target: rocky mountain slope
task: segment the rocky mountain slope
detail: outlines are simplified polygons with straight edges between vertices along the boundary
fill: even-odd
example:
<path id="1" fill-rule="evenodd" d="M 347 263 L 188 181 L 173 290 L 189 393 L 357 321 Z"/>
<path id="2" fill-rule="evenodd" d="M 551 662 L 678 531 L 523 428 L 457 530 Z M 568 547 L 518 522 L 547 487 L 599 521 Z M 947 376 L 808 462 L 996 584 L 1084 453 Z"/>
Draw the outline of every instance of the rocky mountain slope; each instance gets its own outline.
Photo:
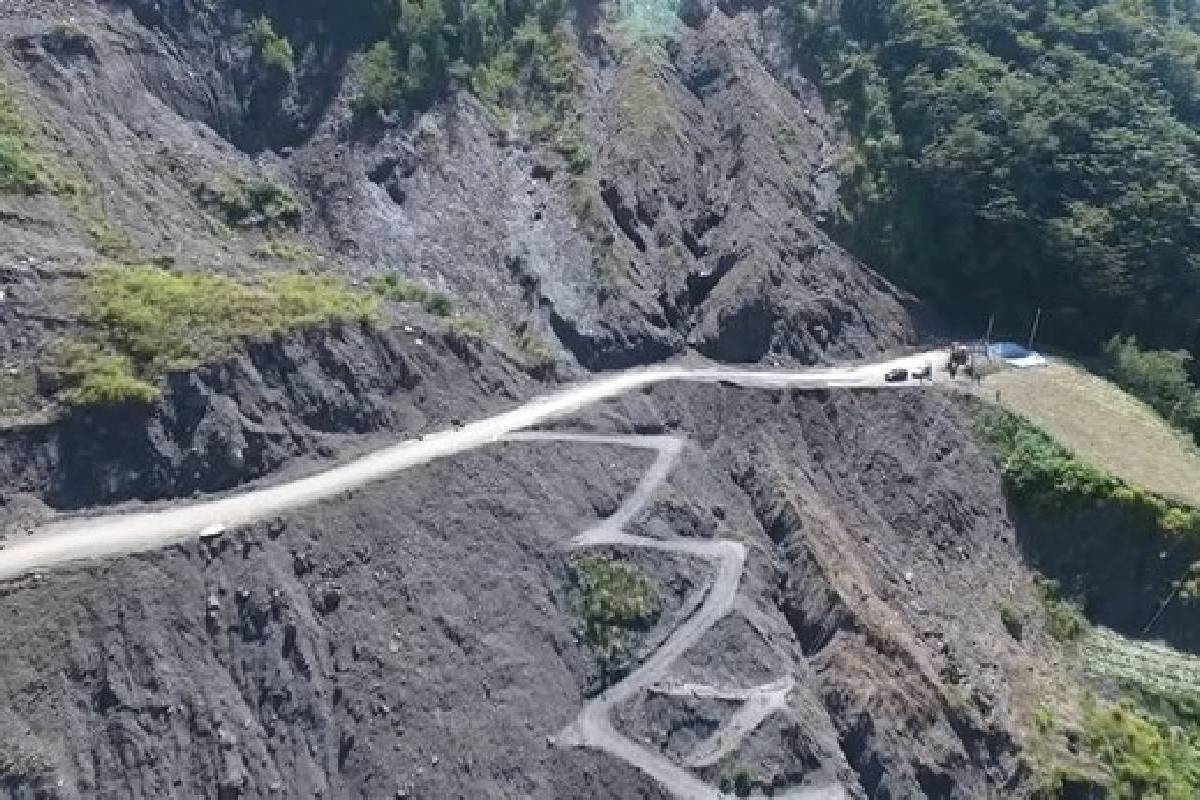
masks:
<path id="1" fill-rule="evenodd" d="M 579 4 L 569 23 L 578 83 L 564 124 L 581 138 L 571 153 L 532 136 L 531 108 L 498 108 L 459 86 L 419 113 L 355 115 L 361 48 L 335 31 L 311 39 L 287 81 L 265 72 L 245 31 L 259 5 L 192 0 L 16 1 L 0 6 L 0 77 L 44 180 L 37 191 L 0 192 L 0 351 L 5 422 L 0 432 L 0 536 L 13 541 L 52 516 L 232 491 L 250 481 L 280 481 L 401 436 L 417 436 L 515 406 L 559 381 L 678 356 L 770 365 L 876 356 L 917 342 L 916 302 L 845 253 L 818 226 L 835 201 L 840 144 L 835 121 L 792 62 L 773 3 L 692 1 L 667 37 L 646 42 L 621 24 L 622 3 Z M 712 596 L 715 564 L 700 557 L 612 543 L 572 551 L 570 538 L 619 509 L 654 460 L 645 449 L 566 441 L 503 442 L 208 541 L 28 576 L 0 587 L 0 797 L 21 798 L 479 798 L 672 797 L 678 791 L 628 762 L 565 736 L 586 703 L 644 662 Z M 671 384 L 608 403 L 557 426 L 558 430 L 680 437 L 684 451 L 623 532 L 655 540 L 727 540 L 747 550 L 732 609 L 672 666 L 681 683 L 718 687 L 707 694 L 651 685 L 612 711 L 618 733 L 717 792 L 864 798 L 1024 797 L 1038 789 L 1043 756 L 1028 745 L 1029 721 L 1041 699 L 1071 693 L 994 466 L 973 442 L 970 409 L 938 391 L 782 392 Z M 301 270 L 383 293 L 380 319 L 258 336 L 206 363 L 167 369 L 152 403 L 64 408 L 49 377 L 62 341 L 101 323 L 86 312 L 90 275 L 111 262 L 219 272 L 246 280 Z M 782 703 L 749 722 L 747 691 L 782 684 Z M 444 308 L 389 291 L 413 285 L 445 295 Z M 1005 627 L 1012 613 L 1029 621 L 1021 638 Z"/>

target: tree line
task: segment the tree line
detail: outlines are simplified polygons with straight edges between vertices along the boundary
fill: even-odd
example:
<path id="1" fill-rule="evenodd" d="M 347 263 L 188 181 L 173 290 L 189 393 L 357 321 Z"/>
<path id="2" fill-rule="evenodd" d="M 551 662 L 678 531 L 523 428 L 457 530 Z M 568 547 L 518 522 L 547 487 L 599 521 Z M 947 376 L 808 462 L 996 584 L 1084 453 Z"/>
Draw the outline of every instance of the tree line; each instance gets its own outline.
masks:
<path id="1" fill-rule="evenodd" d="M 266 0 L 255 7 L 279 28 L 313 31 L 314 25 L 362 43 L 366 50 L 363 74 L 364 88 L 358 101 L 361 110 L 390 110 L 427 104 L 444 90 L 451 78 L 460 78 L 468 85 L 477 82 L 514 81 L 522 45 L 527 50 L 542 44 L 545 35 L 563 19 L 568 9 L 567 0 L 340 0 Z"/>
<path id="2" fill-rule="evenodd" d="M 1035 305 L 1047 309 L 1047 334 L 1074 349 L 1093 350 L 1115 332 L 1133 333 L 1150 346 L 1198 349 L 1200 329 L 1200 13 L 1194 0 L 847 0 L 786 0 L 797 52 L 836 104 L 852 134 L 840 224 L 844 237 L 863 258 L 932 298 L 959 321 L 977 325 L 993 312 L 1003 319 L 1025 318 Z"/>

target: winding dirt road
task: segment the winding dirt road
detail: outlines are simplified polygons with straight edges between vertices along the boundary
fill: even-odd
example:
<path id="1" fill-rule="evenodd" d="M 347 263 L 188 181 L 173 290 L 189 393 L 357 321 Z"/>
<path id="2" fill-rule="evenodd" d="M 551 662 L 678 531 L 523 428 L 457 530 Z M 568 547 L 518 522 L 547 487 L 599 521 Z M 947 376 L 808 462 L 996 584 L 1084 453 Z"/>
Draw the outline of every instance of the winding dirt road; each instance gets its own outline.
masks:
<path id="1" fill-rule="evenodd" d="M 590 405 L 652 385 L 674 381 L 733 384 L 741 387 L 816 389 L 902 387 L 912 384 L 886 384 L 883 376 L 890 368 L 903 367 L 910 371 L 940 360 L 936 350 L 885 362 L 841 368 L 812 368 L 799 371 L 771 371 L 669 366 L 630 370 L 585 382 L 530 401 L 517 408 L 465 426 L 397 444 L 341 466 L 291 482 L 210 501 L 188 503 L 160 511 L 81 518 L 50 525 L 0 550 L 0 581 L 74 561 L 101 558 L 156 549 L 198 537 L 203 532 L 222 527 L 235 527 L 317 502 L 433 460 L 463 453 L 496 442 L 508 435 L 574 413 Z"/>
<path id="2" fill-rule="evenodd" d="M 571 539 L 571 548 L 618 546 L 652 549 L 708 559 L 715 565 L 715 574 L 698 605 L 632 673 L 585 704 L 577 719 L 557 737 L 560 744 L 598 748 L 635 766 L 683 800 L 712 800 L 721 794 L 682 765 L 618 732 L 611 723 L 611 709 L 646 692 L 681 693 L 740 701 L 744 705 L 686 759 L 690 767 L 710 766 L 729 754 L 770 715 L 784 708 L 795 683 L 789 674 L 763 686 L 747 689 L 721 689 L 695 684 L 676 684 L 671 681 L 671 666 L 735 607 L 747 552 L 745 545 L 732 540 L 656 539 L 625 534 L 624 527 L 647 506 L 676 463 L 686 441 L 676 436 L 614 436 L 522 431 L 605 400 L 654 384 L 675 381 L 731 384 L 744 387 L 816 389 L 901 387 L 910 383 L 886 383 L 884 373 L 899 366 L 912 371 L 941 358 L 934 351 L 869 365 L 781 372 L 712 368 L 661 367 L 628 371 L 590 381 L 529 402 L 513 410 L 452 430 L 399 444 L 330 470 L 280 485 L 206 502 L 192 503 L 149 513 L 98 516 L 51 525 L 0 551 L 0 581 L 71 562 L 156 549 L 308 505 L 421 464 L 502 441 L 547 441 L 616 445 L 656 450 L 657 458 L 616 512 Z M 795 800 L 844 800 L 844 788 L 830 785 L 774 793 L 773 797 Z"/>
<path id="3" fill-rule="evenodd" d="M 715 563 L 717 573 L 705 591 L 705 599 L 637 669 L 590 701 L 558 738 L 559 744 L 597 748 L 631 764 L 657 780 L 681 800 L 712 800 L 721 796 L 716 789 L 670 759 L 615 730 L 611 720 L 611 710 L 654 686 L 670 685 L 671 666 L 734 608 L 747 553 L 745 544 L 731 540 L 657 539 L 626 534 L 621 529 L 648 505 L 677 462 L 686 440 L 673 436 L 624 436 L 542 433 L 508 435 L 507 441 L 565 441 L 598 445 L 619 445 L 657 450 L 657 458 L 616 512 L 574 537 L 569 544 L 577 549 L 601 546 L 637 547 L 705 558 Z M 770 684 L 745 691 L 716 689 L 706 686 L 689 684 L 682 688 L 697 695 L 742 700 L 743 706 L 713 736 L 701 743 L 688 760 L 693 767 L 713 764 L 732 751 L 772 713 L 784 707 L 795 680 L 790 674 Z M 772 797 L 794 800 L 842 800 L 847 796 L 839 785 L 778 791 Z"/>

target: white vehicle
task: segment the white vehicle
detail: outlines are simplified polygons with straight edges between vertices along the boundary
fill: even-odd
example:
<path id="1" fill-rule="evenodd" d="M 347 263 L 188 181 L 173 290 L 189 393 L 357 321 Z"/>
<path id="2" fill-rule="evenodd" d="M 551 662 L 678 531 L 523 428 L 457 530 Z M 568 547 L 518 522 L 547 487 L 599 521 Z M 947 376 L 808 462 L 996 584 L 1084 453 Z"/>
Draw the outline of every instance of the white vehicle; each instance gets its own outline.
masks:
<path id="1" fill-rule="evenodd" d="M 226 526 L 220 523 L 216 523 L 206 527 L 200 531 L 199 536 L 202 539 L 208 539 L 217 537 L 225 533 L 227 530 Z"/>

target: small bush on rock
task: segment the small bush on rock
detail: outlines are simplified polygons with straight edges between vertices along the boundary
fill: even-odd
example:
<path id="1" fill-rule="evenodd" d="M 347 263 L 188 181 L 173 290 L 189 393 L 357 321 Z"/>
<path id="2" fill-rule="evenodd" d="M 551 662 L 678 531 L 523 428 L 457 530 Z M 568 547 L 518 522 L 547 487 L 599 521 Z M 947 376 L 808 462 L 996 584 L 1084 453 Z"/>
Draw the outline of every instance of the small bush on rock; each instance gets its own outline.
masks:
<path id="1" fill-rule="evenodd" d="M 282 226 L 298 226 L 304 209 L 297 196 L 286 186 L 264 177 L 249 179 L 239 176 L 226 176 L 210 184 L 204 184 L 198 189 L 197 194 L 202 203 L 215 207 L 221 212 L 228 224 L 246 228 L 276 228 Z"/>
<path id="2" fill-rule="evenodd" d="M 40 148 L 37 142 L 33 126 L 1 83 L 0 86 L 0 193 L 29 195 L 46 194 L 75 194 L 79 187 L 63 177 L 51 157 Z"/>
<path id="3" fill-rule="evenodd" d="M 295 68 L 293 47 L 287 38 L 276 33 L 269 18 L 265 16 L 260 16 L 250 23 L 247 29 L 247 35 L 256 48 L 257 55 L 266 66 L 290 77 L 294 74 Z"/>
<path id="4" fill-rule="evenodd" d="M 582 592 L 582 612 L 587 638 L 603 664 L 607 666 L 628 657 L 628 630 L 645 628 L 653 624 L 661 612 L 661 601 L 656 584 L 635 565 L 615 561 L 602 555 L 575 558 L 571 563 L 571 571 Z"/>

